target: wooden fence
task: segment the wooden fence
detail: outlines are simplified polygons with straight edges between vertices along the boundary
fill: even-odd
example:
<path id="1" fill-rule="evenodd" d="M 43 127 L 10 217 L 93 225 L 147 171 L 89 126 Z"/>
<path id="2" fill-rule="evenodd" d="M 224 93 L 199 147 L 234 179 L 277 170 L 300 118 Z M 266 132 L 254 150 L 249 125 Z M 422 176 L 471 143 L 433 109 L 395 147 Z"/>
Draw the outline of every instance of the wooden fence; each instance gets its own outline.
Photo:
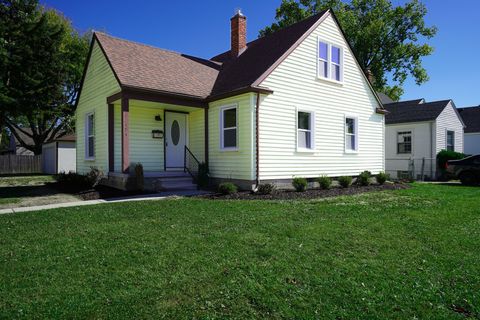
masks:
<path id="1" fill-rule="evenodd" d="M 19 174 L 40 173 L 42 172 L 41 155 L 32 156 L 20 155 L 15 155 L 12 154 L 8 155 L 0 155 L 0 174 Z"/>

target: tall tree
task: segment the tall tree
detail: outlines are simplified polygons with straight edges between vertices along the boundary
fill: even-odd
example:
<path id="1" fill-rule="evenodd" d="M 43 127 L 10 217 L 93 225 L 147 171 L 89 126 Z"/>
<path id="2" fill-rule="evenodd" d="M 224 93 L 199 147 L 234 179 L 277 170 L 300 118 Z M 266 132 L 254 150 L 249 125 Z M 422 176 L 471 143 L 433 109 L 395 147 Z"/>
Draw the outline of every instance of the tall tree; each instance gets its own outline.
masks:
<path id="1" fill-rule="evenodd" d="M 5 125 L 16 138 L 22 146 L 32 151 L 36 154 L 41 154 L 42 144 L 47 143 L 69 128 L 74 111 L 74 104 L 77 97 L 83 69 L 88 50 L 88 36 L 77 33 L 69 21 L 59 13 L 53 10 L 47 10 L 38 5 L 38 0 L 0 0 L 0 102 L 1 106 L 0 115 L 0 125 Z M 34 141 L 34 145 L 28 145 L 17 132 L 18 130 Z"/>
<path id="2" fill-rule="evenodd" d="M 422 58 L 431 54 L 434 50 L 431 46 L 423 42 L 433 37 L 437 30 L 435 26 L 427 27 L 424 19 L 427 12 L 426 6 L 418 0 L 412 0 L 401 6 L 393 6 L 390 0 L 353 0 L 349 1 L 335 0 L 283 0 L 280 6 L 276 11 L 276 22 L 260 31 L 260 36 L 264 36 L 308 17 L 328 8 L 333 9 L 364 72 L 373 75 L 373 86 L 377 90 L 390 96 L 397 101 L 403 93 L 403 84 L 410 75 L 415 79 L 416 84 L 420 85 L 429 80 L 428 75 L 422 64 Z"/>

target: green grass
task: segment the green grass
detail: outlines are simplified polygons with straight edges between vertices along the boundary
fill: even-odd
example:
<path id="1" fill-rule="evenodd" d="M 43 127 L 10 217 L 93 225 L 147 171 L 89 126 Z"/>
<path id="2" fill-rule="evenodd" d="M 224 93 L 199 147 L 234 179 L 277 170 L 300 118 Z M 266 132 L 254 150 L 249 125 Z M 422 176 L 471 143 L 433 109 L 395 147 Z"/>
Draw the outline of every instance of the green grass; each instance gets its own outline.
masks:
<path id="1" fill-rule="evenodd" d="M 0 205 L 11 204 L 19 203 L 20 202 L 20 198 L 9 197 L 7 198 L 0 198 Z"/>
<path id="2" fill-rule="evenodd" d="M 300 319 L 463 319 L 465 315 L 480 318 L 480 188 L 416 184 L 412 189 L 329 199 L 320 201 L 278 202 L 244 201 L 215 201 L 191 199 L 121 203 L 0 216 L 0 318 L 111 318 L 220 319 L 279 318 Z"/>
<path id="3" fill-rule="evenodd" d="M 0 186 L 13 186 L 36 185 L 40 185 L 44 184 L 48 182 L 53 182 L 54 179 L 52 175 L 10 175 L 8 176 L 0 176 Z"/>

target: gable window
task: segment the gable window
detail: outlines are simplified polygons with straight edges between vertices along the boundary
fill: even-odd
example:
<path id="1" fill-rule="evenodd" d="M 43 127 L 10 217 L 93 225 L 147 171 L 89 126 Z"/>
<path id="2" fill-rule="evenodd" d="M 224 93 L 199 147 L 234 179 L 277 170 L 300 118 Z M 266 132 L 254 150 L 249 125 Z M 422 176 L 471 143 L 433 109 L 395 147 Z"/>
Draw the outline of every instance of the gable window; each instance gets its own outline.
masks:
<path id="1" fill-rule="evenodd" d="M 412 132 L 410 131 L 403 131 L 397 133 L 397 153 L 400 154 L 410 154 L 412 150 Z"/>
<path id="2" fill-rule="evenodd" d="M 320 78 L 327 79 L 339 82 L 343 82 L 343 51 L 341 47 L 320 40 L 318 43 L 318 77 Z"/>
<path id="3" fill-rule="evenodd" d="M 87 115 L 86 113 L 85 126 L 85 158 L 88 160 L 93 160 L 95 156 L 95 128 L 94 113 L 88 113 Z"/>
<path id="4" fill-rule="evenodd" d="M 314 113 L 307 111 L 297 111 L 297 149 L 302 150 L 314 150 L 314 133 L 313 135 L 314 129 Z"/>
<path id="5" fill-rule="evenodd" d="M 455 132 L 453 131 L 449 131 L 448 129 L 446 137 L 446 147 L 448 151 L 454 151 L 455 147 Z"/>
<path id="6" fill-rule="evenodd" d="M 221 141 L 221 149 L 226 150 L 237 150 L 238 146 L 238 133 L 237 135 L 238 127 L 238 117 L 237 106 L 229 106 L 221 109 L 220 119 L 221 135 L 220 139 Z"/>
<path id="7" fill-rule="evenodd" d="M 354 152 L 358 151 L 358 121 L 356 117 L 351 117 L 347 116 L 346 118 L 345 116 L 345 148 L 346 152 Z"/>

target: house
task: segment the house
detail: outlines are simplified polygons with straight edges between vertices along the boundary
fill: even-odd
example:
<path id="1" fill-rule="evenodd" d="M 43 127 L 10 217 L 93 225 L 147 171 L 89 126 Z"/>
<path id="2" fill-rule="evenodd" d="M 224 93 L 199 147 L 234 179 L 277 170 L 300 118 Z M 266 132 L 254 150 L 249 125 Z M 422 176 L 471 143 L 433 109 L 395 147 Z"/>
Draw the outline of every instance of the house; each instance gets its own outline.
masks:
<path id="1" fill-rule="evenodd" d="M 109 173 L 107 183 L 118 188 L 127 188 L 132 180 L 133 164 L 142 163 L 146 179 L 155 179 L 155 188 L 165 188 L 173 179 L 185 179 L 184 171 L 195 173 L 199 162 L 207 163 L 212 182 L 231 181 L 245 189 L 251 189 L 260 183 L 289 184 L 293 177 L 299 176 L 313 179 L 321 175 L 333 176 L 356 175 L 365 170 L 377 173 L 384 170 L 384 109 L 361 69 L 332 11 L 327 10 L 272 34 L 247 43 L 246 38 L 246 18 L 240 11 L 231 18 L 231 49 L 208 60 L 116 38 L 98 31 L 94 34 L 76 110 L 77 146 L 77 173 L 87 173 L 92 166 Z"/>
<path id="2" fill-rule="evenodd" d="M 471 155 L 474 154 L 480 154 L 480 105 L 475 107 L 459 108 L 458 110 L 466 126 L 464 132 L 464 152 Z"/>
<path id="3" fill-rule="evenodd" d="M 42 172 L 49 174 L 57 174 L 63 172 L 75 172 L 76 168 L 76 148 L 75 144 L 76 139 L 74 133 L 69 135 L 65 135 L 43 145 L 42 148 Z"/>
<path id="4" fill-rule="evenodd" d="M 412 177 L 416 179 L 435 179 L 437 171 L 436 164 L 436 155 L 443 149 L 463 152 L 463 132 L 464 124 L 452 100 L 427 102 L 423 98 L 415 100 L 405 101 L 386 104 L 384 106 L 389 112 L 386 116 L 386 140 L 385 151 L 386 171 L 394 178 Z"/>
<path id="5" fill-rule="evenodd" d="M 18 140 L 14 134 L 10 134 L 10 139 L 8 153 L 18 155 L 29 155 L 33 156 L 34 155 L 33 151 L 30 150 L 21 145 L 20 141 Z M 23 132 L 19 130 L 16 130 L 17 135 L 21 136 L 21 140 L 25 142 L 25 144 L 29 146 L 33 146 L 34 142 L 31 136 L 30 135 L 32 134 L 32 130 L 28 128 L 22 128 L 22 130 L 28 133 L 28 135 Z"/>

